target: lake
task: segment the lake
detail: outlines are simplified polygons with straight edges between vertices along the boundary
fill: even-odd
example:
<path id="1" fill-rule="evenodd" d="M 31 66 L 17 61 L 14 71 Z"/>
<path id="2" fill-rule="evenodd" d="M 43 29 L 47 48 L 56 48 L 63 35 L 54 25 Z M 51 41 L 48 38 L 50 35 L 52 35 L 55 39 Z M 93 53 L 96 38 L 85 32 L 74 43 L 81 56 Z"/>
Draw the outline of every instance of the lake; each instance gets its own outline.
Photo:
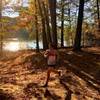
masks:
<path id="1" fill-rule="evenodd" d="M 3 50 L 15 51 L 29 49 L 36 49 L 36 41 L 35 40 L 29 41 L 20 41 L 16 38 L 12 38 L 14 39 L 4 41 L 3 44 Z M 40 41 L 39 44 L 39 48 L 42 49 L 43 47 L 42 41 Z M 66 43 L 63 44 L 66 46 Z M 59 42 L 59 44 L 60 44 L 60 43 Z"/>
<path id="2" fill-rule="evenodd" d="M 3 44 L 3 50 L 14 51 L 22 50 L 29 49 L 36 49 L 36 42 L 34 41 L 20 41 L 14 40 L 12 41 L 4 41 Z M 42 50 L 43 46 L 41 40 L 39 43 L 39 46 Z"/>

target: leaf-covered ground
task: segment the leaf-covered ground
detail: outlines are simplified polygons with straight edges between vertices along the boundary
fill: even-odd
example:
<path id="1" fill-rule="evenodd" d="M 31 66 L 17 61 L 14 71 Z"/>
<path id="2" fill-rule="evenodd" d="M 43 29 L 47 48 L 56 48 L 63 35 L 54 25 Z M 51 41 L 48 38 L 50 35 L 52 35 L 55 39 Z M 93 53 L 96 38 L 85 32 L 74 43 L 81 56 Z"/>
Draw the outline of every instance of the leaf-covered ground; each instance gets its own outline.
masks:
<path id="1" fill-rule="evenodd" d="M 81 52 L 72 52 L 71 49 L 60 49 L 59 51 L 60 59 L 58 65 L 56 69 L 62 72 L 60 77 L 54 73 L 51 73 L 51 77 L 47 88 L 40 87 L 45 83 L 46 77 L 46 73 L 47 69 L 46 60 L 43 56 L 43 52 L 37 53 L 36 52 L 31 50 L 25 51 L 21 51 L 14 53 L 9 53 L 9 52 L 4 54 L 5 56 L 1 58 L 0 63 L 0 100 L 100 100 L 100 49 L 99 47 L 97 48 L 87 48 L 85 49 Z"/>

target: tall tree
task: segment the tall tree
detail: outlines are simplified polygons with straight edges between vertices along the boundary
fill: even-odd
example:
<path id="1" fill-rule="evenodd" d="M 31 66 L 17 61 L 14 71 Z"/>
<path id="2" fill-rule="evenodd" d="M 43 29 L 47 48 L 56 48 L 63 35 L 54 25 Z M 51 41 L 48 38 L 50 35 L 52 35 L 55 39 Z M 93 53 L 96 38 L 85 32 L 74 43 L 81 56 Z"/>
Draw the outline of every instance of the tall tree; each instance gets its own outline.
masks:
<path id="1" fill-rule="evenodd" d="M 42 28 L 42 34 L 43 44 L 43 48 L 44 50 L 48 48 L 48 43 L 46 33 L 45 21 L 43 11 L 41 5 L 41 1 L 39 0 L 37 0 L 38 2 L 40 14 L 41 18 Z"/>
<path id="2" fill-rule="evenodd" d="M 100 30 L 100 12 L 99 7 L 100 1 L 98 0 L 97 1 L 97 12 L 98 24 L 99 32 Z"/>
<path id="3" fill-rule="evenodd" d="M 51 43 L 52 42 L 51 37 L 50 27 L 49 23 L 49 19 L 48 8 L 48 4 L 46 4 L 46 6 L 42 0 L 42 5 L 44 12 L 45 17 L 44 15 L 45 19 L 46 25 L 47 36 L 48 42 Z"/>
<path id="4" fill-rule="evenodd" d="M 77 24 L 76 32 L 74 44 L 73 49 L 75 51 L 80 51 L 81 49 L 81 42 L 82 28 L 83 17 L 84 5 L 84 0 L 80 0 L 79 5 L 78 19 Z"/>
<path id="5" fill-rule="evenodd" d="M 52 35 L 51 33 L 52 37 L 52 42 L 55 46 L 57 49 L 57 31 L 56 18 L 56 0 L 48 0 L 49 2 L 49 6 L 51 18 L 51 22 L 52 30 Z"/>
<path id="6" fill-rule="evenodd" d="M 2 52 L 3 44 L 2 39 L 3 41 L 2 30 L 2 0 L 0 0 L 0 52 Z"/>
<path id="7" fill-rule="evenodd" d="M 37 21 L 38 23 L 37 14 L 37 9 L 36 0 L 35 1 L 35 17 L 34 15 L 35 19 L 35 26 L 36 38 L 36 49 L 38 53 L 39 51 L 39 42 L 38 29 L 38 25 Z"/>
<path id="8" fill-rule="evenodd" d="M 61 0 L 61 47 L 65 46 L 64 45 L 64 0 Z"/>

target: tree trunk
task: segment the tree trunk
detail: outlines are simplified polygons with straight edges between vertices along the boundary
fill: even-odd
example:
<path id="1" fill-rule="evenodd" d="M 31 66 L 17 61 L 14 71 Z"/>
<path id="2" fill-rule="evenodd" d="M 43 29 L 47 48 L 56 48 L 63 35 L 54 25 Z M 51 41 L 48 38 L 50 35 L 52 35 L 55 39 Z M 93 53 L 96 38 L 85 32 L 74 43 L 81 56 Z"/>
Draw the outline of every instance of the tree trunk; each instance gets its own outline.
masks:
<path id="1" fill-rule="evenodd" d="M 98 23 L 98 27 L 100 33 L 100 16 L 99 7 L 100 1 L 98 0 L 97 1 L 97 13 Z"/>
<path id="2" fill-rule="evenodd" d="M 1 52 L 0 56 L 2 53 L 3 46 L 3 42 L 2 39 L 3 41 L 2 30 L 2 20 L 1 22 L 2 18 L 2 0 L 0 0 L 0 54 Z"/>
<path id="3" fill-rule="evenodd" d="M 68 8 L 68 12 L 69 24 L 69 45 L 70 47 L 73 43 L 73 37 L 71 31 L 71 20 L 70 16 L 71 18 L 70 9 L 70 2 L 69 0 Z"/>
<path id="4" fill-rule="evenodd" d="M 42 0 L 42 5 L 44 12 L 46 25 L 47 37 L 49 43 L 52 43 L 50 30 L 49 20 L 48 9 L 48 5 L 46 8 L 44 2 Z"/>
<path id="5" fill-rule="evenodd" d="M 35 1 L 35 26 L 36 38 L 36 51 L 39 52 L 39 43 L 38 30 L 38 25 L 37 21 L 38 23 L 37 16 L 37 9 L 36 0 Z"/>
<path id="6" fill-rule="evenodd" d="M 43 44 L 43 48 L 45 51 L 48 47 L 48 43 L 46 33 L 45 24 L 44 15 L 43 14 L 41 5 L 40 0 L 37 0 L 38 2 L 40 13 L 42 25 L 42 32 Z"/>
<path id="7" fill-rule="evenodd" d="M 64 0 L 61 0 L 61 47 L 64 47 Z"/>
<path id="8" fill-rule="evenodd" d="M 76 51 L 80 51 L 81 49 L 81 42 L 82 28 L 83 17 L 84 5 L 84 0 L 80 0 L 79 8 L 78 19 L 77 25 L 75 38 L 74 43 L 73 50 Z"/>
<path id="9" fill-rule="evenodd" d="M 55 46 L 56 49 L 57 47 L 57 31 L 56 18 L 56 0 L 49 0 L 49 6 L 51 18 L 51 22 L 52 30 L 52 42 Z"/>

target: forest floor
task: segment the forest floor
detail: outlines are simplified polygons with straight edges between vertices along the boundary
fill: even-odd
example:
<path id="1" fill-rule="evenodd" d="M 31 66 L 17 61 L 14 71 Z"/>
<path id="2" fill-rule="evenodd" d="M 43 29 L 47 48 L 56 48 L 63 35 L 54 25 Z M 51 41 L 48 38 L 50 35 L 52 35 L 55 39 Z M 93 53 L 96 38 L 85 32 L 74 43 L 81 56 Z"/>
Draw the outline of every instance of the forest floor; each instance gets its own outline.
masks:
<path id="1" fill-rule="evenodd" d="M 56 69 L 62 72 L 60 78 L 57 74 L 51 73 L 51 77 L 49 82 L 48 87 L 44 88 L 45 87 L 41 87 L 45 82 L 46 78 L 46 74 L 47 68 L 46 60 L 43 56 L 43 50 L 39 53 L 37 53 L 33 50 L 20 51 L 16 52 L 8 52 L 4 53 L 5 57 L 0 58 L 0 100 L 100 100 L 100 47 L 94 47 L 90 48 L 86 48 L 82 50 L 84 51 L 78 52 L 74 52 L 70 50 L 72 49 L 59 49 L 60 60 Z"/>

